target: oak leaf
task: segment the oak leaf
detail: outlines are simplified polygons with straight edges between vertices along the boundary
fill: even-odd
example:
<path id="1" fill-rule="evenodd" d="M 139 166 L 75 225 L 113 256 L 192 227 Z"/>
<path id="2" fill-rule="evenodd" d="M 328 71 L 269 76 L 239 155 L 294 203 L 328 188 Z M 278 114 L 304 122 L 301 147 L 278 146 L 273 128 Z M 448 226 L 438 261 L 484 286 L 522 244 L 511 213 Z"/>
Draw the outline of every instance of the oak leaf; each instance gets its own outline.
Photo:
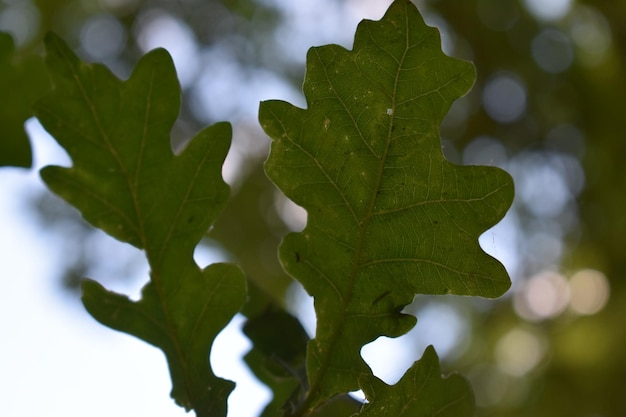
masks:
<path id="1" fill-rule="evenodd" d="M 426 26 L 416 7 L 408 0 L 396 0 L 381 20 L 360 22 L 351 52 L 336 44 L 309 49 L 303 90 L 307 101 L 306 110 L 278 100 L 261 102 L 259 118 L 266 133 L 272 138 L 271 151 L 265 166 L 267 175 L 293 201 L 308 211 L 305 230 L 285 236 L 278 253 L 286 273 L 297 279 L 314 299 L 317 322 L 316 337 L 308 344 L 307 367 L 311 390 L 302 407 L 304 411 L 339 393 L 357 390 L 359 377 L 372 373 L 360 355 L 361 347 L 382 335 L 396 337 L 406 333 L 417 321 L 400 311 L 418 294 L 450 294 L 497 297 L 507 290 L 511 282 L 503 265 L 480 249 L 478 237 L 502 218 L 513 200 L 513 183 L 509 174 L 492 166 L 460 166 L 448 162 L 442 153 L 438 127 L 453 101 L 468 92 L 476 77 L 473 64 L 444 55 L 438 30 Z"/>

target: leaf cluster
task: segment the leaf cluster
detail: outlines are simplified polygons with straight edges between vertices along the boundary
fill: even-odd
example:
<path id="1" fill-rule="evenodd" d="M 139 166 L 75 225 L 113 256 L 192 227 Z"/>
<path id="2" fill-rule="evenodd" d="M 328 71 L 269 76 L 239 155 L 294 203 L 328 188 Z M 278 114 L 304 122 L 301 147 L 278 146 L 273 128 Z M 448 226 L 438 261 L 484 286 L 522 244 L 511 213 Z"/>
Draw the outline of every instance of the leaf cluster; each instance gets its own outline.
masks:
<path id="1" fill-rule="evenodd" d="M 472 64 L 443 55 L 437 30 L 426 26 L 415 6 L 407 0 L 395 0 L 381 21 L 361 21 L 351 52 L 334 44 L 309 49 L 304 87 L 308 108 L 302 109 L 281 101 L 261 102 L 258 120 L 272 142 L 265 173 L 285 195 L 308 212 L 306 227 L 301 232 L 288 234 L 279 247 L 279 258 L 286 274 L 299 281 L 314 299 L 317 322 L 316 336 L 310 341 L 298 320 L 277 306 L 250 316 L 243 330 L 254 344 L 245 360 L 261 381 L 271 388 L 275 396 L 262 415 L 472 416 L 474 404 L 469 383 L 457 375 L 442 379 L 437 355 L 431 346 L 395 385 L 389 386 L 377 378 L 359 354 L 363 346 L 381 336 L 399 337 L 415 325 L 415 318 L 402 312 L 416 294 L 449 294 L 496 297 L 508 289 L 510 279 L 501 264 L 481 251 L 477 237 L 500 220 L 512 202 L 513 188 L 510 176 L 497 168 L 453 165 L 442 156 L 438 127 L 453 101 L 469 91 L 475 76 Z M 232 136 L 230 124 L 221 122 L 203 129 L 176 155 L 170 147 L 170 133 L 179 112 L 181 91 L 171 58 L 165 50 L 157 49 L 141 58 L 129 79 L 121 82 L 104 65 L 83 63 L 58 36 L 46 36 L 46 67 L 54 88 L 34 104 L 34 114 L 72 158 L 72 167 L 45 167 L 40 175 L 50 189 L 77 208 L 89 223 L 144 252 L 151 274 L 138 302 L 108 290 L 93 280 L 83 281 L 83 303 L 92 316 L 106 326 L 133 335 L 164 351 L 172 379 L 172 396 L 178 404 L 202 417 L 226 415 L 226 399 L 235 384 L 215 376 L 208 361 L 213 341 L 255 290 L 239 267 L 221 262 L 201 269 L 193 259 L 194 249 L 224 208 L 229 190 L 220 173 Z M 363 406 L 346 394 L 361 388 L 368 401 Z"/>

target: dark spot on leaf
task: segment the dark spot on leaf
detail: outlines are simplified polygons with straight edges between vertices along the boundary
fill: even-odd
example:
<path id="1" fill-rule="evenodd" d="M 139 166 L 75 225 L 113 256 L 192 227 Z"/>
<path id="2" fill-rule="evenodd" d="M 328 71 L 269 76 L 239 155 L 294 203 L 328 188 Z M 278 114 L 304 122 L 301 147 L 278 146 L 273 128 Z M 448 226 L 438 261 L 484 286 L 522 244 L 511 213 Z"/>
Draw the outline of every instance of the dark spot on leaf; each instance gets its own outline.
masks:
<path id="1" fill-rule="evenodd" d="M 381 294 L 372 302 L 372 306 L 376 304 L 391 293 L 391 290 L 387 290 Z"/>
<path id="2" fill-rule="evenodd" d="M 299 252 L 295 252 L 295 258 L 297 263 L 300 262 L 300 256 Z"/>

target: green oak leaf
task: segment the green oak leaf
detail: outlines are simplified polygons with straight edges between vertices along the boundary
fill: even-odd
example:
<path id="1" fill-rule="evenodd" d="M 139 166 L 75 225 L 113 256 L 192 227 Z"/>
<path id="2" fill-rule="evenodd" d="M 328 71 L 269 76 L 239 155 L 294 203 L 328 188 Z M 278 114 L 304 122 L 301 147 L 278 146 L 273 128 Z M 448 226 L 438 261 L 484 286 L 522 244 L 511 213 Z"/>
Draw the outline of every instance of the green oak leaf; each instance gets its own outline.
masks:
<path id="1" fill-rule="evenodd" d="M 308 345 L 307 368 L 311 390 L 302 407 L 301 415 L 333 395 L 358 389 L 358 377 L 372 372 L 360 356 L 361 347 L 382 335 L 398 337 L 415 325 L 415 317 L 400 313 L 416 294 L 450 294 L 497 297 L 509 288 L 510 280 L 504 266 L 481 250 L 477 238 L 502 218 L 512 202 L 514 190 L 511 176 L 497 167 L 453 165 L 443 157 L 438 128 L 451 103 L 469 90 L 476 76 L 473 64 L 443 55 L 438 30 L 426 26 L 416 7 L 408 0 L 396 0 L 380 21 L 362 21 L 358 26 L 352 52 L 334 44 L 309 49 L 303 90 L 309 107 L 303 110 L 283 101 L 262 101 L 258 117 L 266 133 L 273 139 L 265 173 L 293 201 L 308 211 L 307 225 L 302 232 L 286 235 L 278 254 L 286 273 L 299 280 L 314 299 L 317 318 L 316 337 Z"/>
<path id="2" fill-rule="evenodd" d="M 395 385 L 389 386 L 372 375 L 364 375 L 361 380 L 361 387 L 369 402 L 363 408 L 357 417 L 474 417 L 475 407 L 474 396 L 469 384 L 464 378 L 457 374 L 442 378 L 438 358 L 433 347 L 429 346 L 426 350 L 421 360 L 416 362 Z"/>
<path id="3" fill-rule="evenodd" d="M 140 338 L 162 349 L 167 358 L 173 385 L 172 396 L 180 406 L 195 410 L 197 417 L 226 415 L 226 399 L 235 384 L 215 376 L 210 368 L 209 356 L 213 340 L 245 302 L 245 278 L 238 267 L 227 264 L 215 264 L 201 270 L 193 260 L 193 250 L 225 204 L 229 191 L 221 175 L 222 164 L 230 146 L 231 128 L 228 123 L 219 123 L 202 130 L 179 155 L 173 155 L 170 144 L 170 131 L 178 115 L 181 93 L 172 60 L 164 49 L 153 50 L 140 60 L 128 81 L 122 82 L 103 65 L 82 63 L 59 38 L 51 34 L 45 40 L 47 52 L 46 61 L 55 89 L 36 103 L 35 112 L 42 124 L 68 152 L 74 164 L 69 168 L 50 166 L 43 169 L 40 174 L 48 187 L 78 209 L 86 220 L 118 239 L 144 250 L 151 270 L 149 283 L 144 287 L 140 301 L 131 301 L 125 296 L 108 291 L 96 282 L 86 280 L 83 285 L 83 302 L 89 312 L 101 323 Z"/>
<path id="4" fill-rule="evenodd" d="M 304 394 L 306 383 L 305 360 L 307 343 L 309 338 L 298 319 L 285 311 L 274 307 L 248 319 L 243 328 L 243 332 L 252 343 L 253 347 L 246 355 L 244 359 L 249 368 L 253 371 L 256 377 L 271 389 L 273 393 L 272 400 L 265 408 L 261 416 L 268 417 L 282 414 L 282 409 L 288 409 L 293 403 L 298 404 L 297 399 Z"/>
<path id="5" fill-rule="evenodd" d="M 24 129 L 24 122 L 32 115 L 31 106 L 35 99 L 44 94 L 49 89 L 49 84 L 41 58 L 34 55 L 26 58 L 16 57 L 13 39 L 10 35 L 0 32 L 0 95 L 4 103 L 0 108 L 0 166 L 30 167 L 32 163 L 32 154 L 29 140 Z"/>

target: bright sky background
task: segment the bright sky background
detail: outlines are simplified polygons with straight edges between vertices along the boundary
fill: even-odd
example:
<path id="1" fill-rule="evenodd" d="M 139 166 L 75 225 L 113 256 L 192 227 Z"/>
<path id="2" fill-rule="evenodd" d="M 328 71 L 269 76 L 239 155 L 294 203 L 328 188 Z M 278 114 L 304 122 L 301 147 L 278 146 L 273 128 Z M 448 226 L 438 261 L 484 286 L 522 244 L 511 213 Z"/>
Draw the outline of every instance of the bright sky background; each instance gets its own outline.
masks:
<path id="1" fill-rule="evenodd" d="M 4 223 L 0 239 L 0 278 L 2 282 L 0 296 L 0 349 L 0 415 L 9 417 L 41 415 L 58 416 L 179 416 L 184 414 L 169 398 L 169 384 L 164 357 L 157 349 L 99 325 L 82 309 L 81 305 L 62 292 L 56 275 L 63 259 L 56 259 L 57 251 L 49 247 L 50 241 L 27 214 L 25 197 L 43 188 L 37 172 L 43 163 L 59 162 L 66 158 L 51 143 L 39 137 L 35 145 L 36 168 L 29 171 L 2 167 L 0 174 L 0 217 Z"/>

